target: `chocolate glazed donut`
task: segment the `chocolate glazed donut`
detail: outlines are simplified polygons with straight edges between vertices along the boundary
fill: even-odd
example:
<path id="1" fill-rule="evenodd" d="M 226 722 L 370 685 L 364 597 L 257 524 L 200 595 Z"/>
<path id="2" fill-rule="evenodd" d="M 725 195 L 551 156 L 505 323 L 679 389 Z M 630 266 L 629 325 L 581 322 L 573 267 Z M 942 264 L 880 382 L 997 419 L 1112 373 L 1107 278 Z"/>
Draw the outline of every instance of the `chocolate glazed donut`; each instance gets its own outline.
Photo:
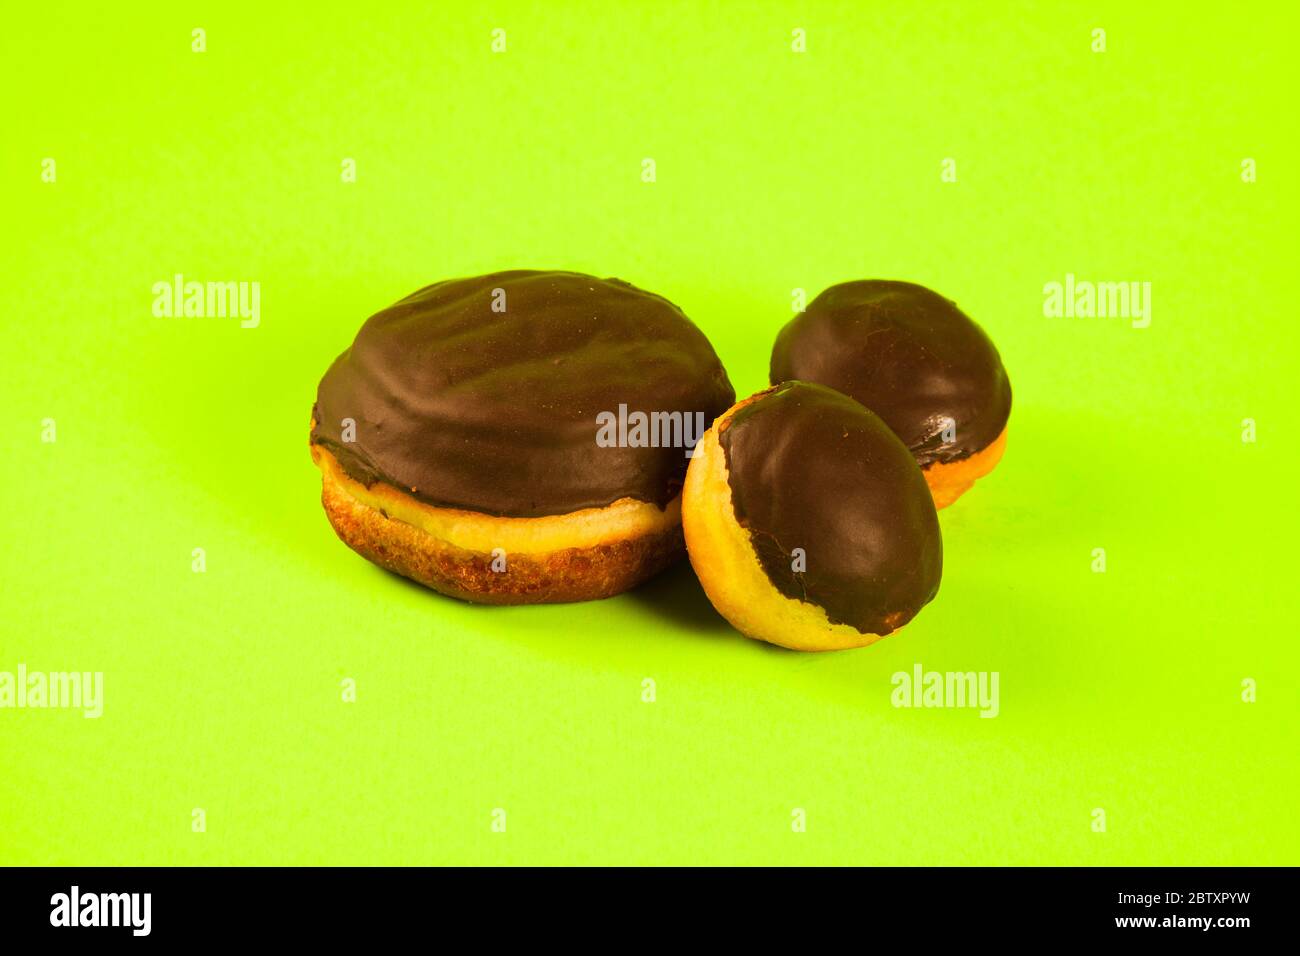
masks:
<path id="1" fill-rule="evenodd" d="M 771 353 L 770 382 L 800 380 L 824 384 L 854 398 L 880 416 L 909 448 L 924 473 L 938 507 L 950 505 L 978 479 L 993 469 L 1003 454 L 1011 405 L 1011 387 L 996 347 L 980 327 L 948 299 L 920 285 L 901 281 L 866 280 L 843 283 L 826 289 L 780 331 Z"/>
<path id="2" fill-rule="evenodd" d="M 937 594 L 942 570 L 942 544 L 935 507 L 923 477 L 908 450 L 882 420 L 853 399 L 821 385 L 789 381 L 745 399 L 721 416 L 700 444 L 690 466 L 683 498 L 683 520 L 690 559 L 706 592 L 720 613 L 747 636 L 800 650 L 832 650 L 866 645 L 902 627 Z"/>
<path id="3" fill-rule="evenodd" d="M 680 495 L 690 444 L 735 398 L 728 377 L 704 334 L 670 301 L 621 281 L 567 272 L 519 270 L 434 283 L 371 317 L 320 381 L 311 430 L 312 457 L 322 472 L 324 508 L 341 540 L 375 563 L 450 595 L 485 603 L 526 603 L 591 599 L 618 593 L 657 572 L 681 554 Z M 618 441 L 601 441 L 601 422 L 613 417 L 672 422 L 673 430 L 617 432 Z"/>

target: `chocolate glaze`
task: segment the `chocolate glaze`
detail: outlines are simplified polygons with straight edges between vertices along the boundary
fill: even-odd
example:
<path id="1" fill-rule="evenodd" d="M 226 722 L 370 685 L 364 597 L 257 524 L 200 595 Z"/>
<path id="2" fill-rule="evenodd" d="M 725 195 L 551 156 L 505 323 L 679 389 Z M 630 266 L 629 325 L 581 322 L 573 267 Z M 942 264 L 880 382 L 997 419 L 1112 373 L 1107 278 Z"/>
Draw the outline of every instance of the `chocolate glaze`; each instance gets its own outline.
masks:
<path id="1" fill-rule="evenodd" d="M 901 281 L 867 280 L 839 284 L 826 289 L 780 331 L 771 353 L 770 380 L 773 384 L 794 379 L 821 383 L 853 397 L 879 415 L 911 450 L 921 467 L 966 458 L 990 445 L 1005 428 L 1010 413 L 1011 389 L 997 350 L 981 328 L 948 299 L 920 285 Z M 955 441 L 944 443 L 943 434 L 948 417 L 955 423 Z"/>
<path id="2" fill-rule="evenodd" d="M 705 335 L 670 301 L 621 281 L 555 271 L 511 271 L 432 284 L 371 317 L 319 383 L 311 441 L 331 450 L 349 476 L 368 485 L 381 480 L 431 505 L 470 510 L 497 516 L 536 517 L 598 507 L 629 497 L 665 506 L 680 490 L 688 460 L 683 448 L 599 447 L 597 415 L 626 404 L 630 412 L 703 412 L 706 427 L 734 401 L 734 389 Z M 342 419 L 356 420 L 356 441 L 342 441 Z M 492 310 L 497 288 L 504 291 L 505 312 Z"/>
<path id="3" fill-rule="evenodd" d="M 942 568 L 942 544 L 936 511 L 924 477 L 906 448 L 881 419 L 853 399 L 822 385 L 789 381 L 767 391 L 734 414 L 722 429 L 718 440 L 725 453 L 736 520 L 745 527 L 767 577 L 783 596 L 821 606 L 833 623 L 847 623 L 863 633 L 887 634 L 906 623 L 937 594 Z M 791 567 L 795 548 L 804 549 L 807 568 L 800 574 Z"/>

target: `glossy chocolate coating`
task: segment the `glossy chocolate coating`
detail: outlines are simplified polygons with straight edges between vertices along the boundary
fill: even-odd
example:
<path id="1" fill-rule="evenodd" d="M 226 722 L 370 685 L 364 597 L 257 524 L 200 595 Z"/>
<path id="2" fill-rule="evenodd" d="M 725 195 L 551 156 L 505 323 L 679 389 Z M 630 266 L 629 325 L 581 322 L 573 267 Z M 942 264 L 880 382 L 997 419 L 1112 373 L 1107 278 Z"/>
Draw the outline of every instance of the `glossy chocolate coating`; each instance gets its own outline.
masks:
<path id="1" fill-rule="evenodd" d="M 733 415 L 719 434 L 728 469 L 736 520 L 746 529 L 765 574 L 782 595 L 822 606 L 831 622 L 849 624 L 864 633 L 886 634 L 906 623 L 937 594 L 942 570 L 942 542 L 935 508 L 926 481 L 907 449 L 882 420 L 853 399 L 821 385 L 789 381 L 765 392 Z M 794 548 L 805 552 L 806 568 L 801 574 L 793 569 Z"/>
<path id="2" fill-rule="evenodd" d="M 995 346 L 981 328 L 948 299 L 922 286 L 900 281 L 866 280 L 839 284 L 826 289 L 780 331 L 771 353 L 770 380 L 773 384 L 794 379 L 827 385 L 859 401 L 880 416 L 907 445 L 921 466 L 964 459 L 982 450 L 998 437 L 1007 424 L 1011 405 L 1011 387 Z M 945 443 L 943 433 L 949 418 L 955 426 L 955 440 Z"/>
<path id="3" fill-rule="evenodd" d="M 426 503 L 498 516 L 535 517 L 601 507 L 628 497 L 664 506 L 680 491 L 688 459 L 682 447 L 599 447 L 597 415 L 627 406 L 628 411 L 703 413 L 705 428 L 734 401 L 734 389 L 705 335 L 672 302 L 623 282 L 567 272 L 511 271 L 432 284 L 371 317 L 319 383 L 311 440 L 331 450 L 349 476 L 368 485 L 381 480 Z M 342 441 L 343 419 L 355 420 L 355 442 Z"/>

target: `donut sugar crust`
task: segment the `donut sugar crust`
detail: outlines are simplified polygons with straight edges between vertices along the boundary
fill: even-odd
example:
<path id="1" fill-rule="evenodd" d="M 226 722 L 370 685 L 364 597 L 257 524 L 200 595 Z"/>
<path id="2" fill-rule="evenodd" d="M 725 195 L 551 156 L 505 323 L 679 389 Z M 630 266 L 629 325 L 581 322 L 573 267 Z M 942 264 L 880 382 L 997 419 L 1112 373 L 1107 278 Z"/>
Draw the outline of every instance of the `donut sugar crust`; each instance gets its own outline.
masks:
<path id="1" fill-rule="evenodd" d="M 824 651 L 862 647 L 902 627 L 937 594 L 942 568 L 942 543 L 935 509 L 922 475 L 903 445 L 882 422 L 854 400 L 821 386 L 791 381 L 747 397 L 725 413 L 704 436 L 689 467 L 682 498 L 684 532 L 689 559 L 710 601 L 733 626 L 749 637 L 797 650 Z M 795 548 L 805 557 L 804 571 L 795 570 Z"/>
<path id="2" fill-rule="evenodd" d="M 516 270 L 432 284 L 371 317 L 322 378 L 313 410 L 310 449 L 322 476 L 322 503 L 339 538 L 369 560 L 451 596 L 484 603 L 542 603 L 604 598 L 638 584 L 683 555 L 679 499 L 691 445 L 735 397 L 725 371 L 704 334 L 670 301 L 624 282 L 568 272 Z"/>
<path id="3" fill-rule="evenodd" d="M 476 603 L 507 605 L 593 600 L 612 596 L 633 587 L 677 561 L 683 554 L 680 495 L 663 508 L 627 497 L 603 508 L 587 509 L 567 515 L 536 518 L 507 518 L 432 506 L 381 482 L 368 487 L 350 478 L 327 448 L 311 445 L 312 458 L 322 473 L 322 506 L 339 539 L 369 561 L 447 595 Z"/>
<path id="4" fill-rule="evenodd" d="M 830 286 L 782 328 L 773 346 L 769 374 L 772 384 L 794 379 L 824 384 L 854 398 L 880 416 L 909 448 L 925 474 L 938 508 L 949 505 L 998 463 L 1005 445 L 1012 395 L 1009 380 L 998 351 L 983 329 L 946 297 L 915 283 L 885 280 L 861 280 Z"/>

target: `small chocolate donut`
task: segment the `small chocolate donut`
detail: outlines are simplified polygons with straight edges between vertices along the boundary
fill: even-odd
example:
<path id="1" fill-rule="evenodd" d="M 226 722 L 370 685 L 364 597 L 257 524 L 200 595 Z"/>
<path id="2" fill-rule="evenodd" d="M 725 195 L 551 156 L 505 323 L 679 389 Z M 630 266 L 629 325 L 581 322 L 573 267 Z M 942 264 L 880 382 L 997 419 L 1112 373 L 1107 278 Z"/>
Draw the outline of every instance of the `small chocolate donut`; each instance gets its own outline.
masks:
<path id="1" fill-rule="evenodd" d="M 683 495 L 683 520 L 689 558 L 708 596 L 720 613 L 746 636 L 800 650 L 833 650 L 867 645 L 903 626 L 937 594 L 942 570 L 942 544 L 936 510 L 925 481 L 909 451 L 882 420 L 853 399 L 824 386 L 796 381 L 784 383 L 745 399 L 723 414 L 700 442 L 689 467 Z"/>
<path id="2" fill-rule="evenodd" d="M 882 418 L 912 451 L 940 508 L 952 503 L 998 463 L 1004 451 L 1012 390 L 997 350 L 983 330 L 951 301 L 926 287 L 902 281 L 865 280 L 842 283 L 826 289 L 780 331 L 773 347 L 770 368 L 771 384 L 796 379 L 824 384 L 858 400 Z"/>
<path id="3" fill-rule="evenodd" d="M 371 317 L 319 382 L 309 446 L 323 479 L 322 505 L 341 540 L 368 560 L 447 594 L 475 602 L 508 604 L 584 600 L 617 594 L 662 569 L 681 554 L 680 493 L 690 449 L 715 417 L 734 401 L 734 391 L 711 345 L 701 331 L 670 301 L 621 281 L 558 271 L 511 271 L 432 284 Z"/>

